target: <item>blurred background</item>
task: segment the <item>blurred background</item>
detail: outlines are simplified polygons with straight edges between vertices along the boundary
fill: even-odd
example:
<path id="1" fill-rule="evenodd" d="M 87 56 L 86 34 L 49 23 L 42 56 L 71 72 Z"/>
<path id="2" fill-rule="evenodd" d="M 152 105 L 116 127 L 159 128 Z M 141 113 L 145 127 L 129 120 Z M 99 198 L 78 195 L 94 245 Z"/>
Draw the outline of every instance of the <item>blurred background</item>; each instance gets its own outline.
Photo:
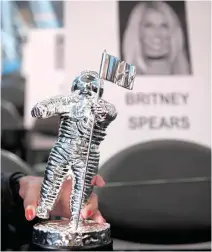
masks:
<path id="1" fill-rule="evenodd" d="M 106 187 L 96 190 L 99 197 L 99 206 L 105 218 L 111 223 L 115 250 L 155 250 L 159 249 L 190 250 L 209 250 L 211 237 L 210 233 L 211 223 L 211 113 L 210 109 L 211 87 L 211 1 L 47 1 L 1 1 L 1 159 L 3 171 L 23 171 L 43 176 L 49 152 L 57 138 L 60 118 L 55 117 L 43 120 L 34 120 L 31 116 L 31 108 L 40 100 L 56 95 L 69 93 L 74 77 L 85 69 L 99 71 L 101 54 L 105 48 L 109 54 L 116 56 L 136 66 L 137 74 L 133 91 L 126 91 L 110 83 L 105 83 L 104 99 L 114 104 L 118 112 L 118 116 L 108 129 L 108 134 L 100 149 L 101 155 L 99 172 L 106 181 Z"/>

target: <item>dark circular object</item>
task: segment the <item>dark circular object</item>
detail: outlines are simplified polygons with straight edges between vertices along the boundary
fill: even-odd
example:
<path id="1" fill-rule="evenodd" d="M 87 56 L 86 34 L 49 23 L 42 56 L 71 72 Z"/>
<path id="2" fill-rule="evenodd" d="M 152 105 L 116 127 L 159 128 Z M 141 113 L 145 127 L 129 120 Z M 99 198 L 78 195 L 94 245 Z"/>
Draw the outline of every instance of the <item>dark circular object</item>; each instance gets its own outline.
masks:
<path id="1" fill-rule="evenodd" d="M 119 231 L 119 238 L 122 238 L 126 230 L 130 230 L 128 238 L 134 231 L 142 242 L 142 232 L 156 231 L 166 233 L 166 239 L 170 239 L 167 235 L 174 230 L 176 238 L 185 231 L 187 235 L 197 230 L 210 230 L 211 176 L 211 149 L 197 144 L 183 141 L 169 140 L 154 141 L 136 145 L 129 148 L 115 155 L 100 168 L 100 173 L 106 182 L 106 187 L 97 189 L 99 200 L 99 208 L 106 220 L 111 224 L 113 237 L 114 237 L 116 227 Z"/>
<path id="2" fill-rule="evenodd" d="M 26 163 L 19 157 L 13 153 L 10 152 L 6 150 L 1 149 L 1 163 L 2 171 L 8 173 L 22 172 L 24 174 L 34 176 L 32 175 L 36 175 L 35 174 L 31 166 L 30 166 Z"/>

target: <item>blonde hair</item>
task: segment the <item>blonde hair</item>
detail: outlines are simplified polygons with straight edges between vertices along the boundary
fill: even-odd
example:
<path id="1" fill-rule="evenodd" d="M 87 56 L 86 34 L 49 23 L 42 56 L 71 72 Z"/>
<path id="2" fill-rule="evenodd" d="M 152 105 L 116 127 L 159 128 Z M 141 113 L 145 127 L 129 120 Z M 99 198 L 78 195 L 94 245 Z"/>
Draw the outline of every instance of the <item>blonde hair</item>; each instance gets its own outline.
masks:
<path id="1" fill-rule="evenodd" d="M 171 34 L 171 51 L 168 59 L 171 66 L 174 74 L 189 74 L 189 65 L 185 54 L 184 43 L 185 43 L 182 28 L 179 20 L 176 14 L 171 7 L 167 4 L 163 2 L 159 1 L 152 1 L 150 2 L 145 2 L 136 4 L 131 13 L 128 22 L 127 27 L 124 32 L 122 49 L 124 57 L 124 60 L 136 66 L 138 73 L 139 69 L 144 75 L 147 70 L 147 67 L 143 58 L 142 50 L 142 46 L 140 40 L 140 25 L 148 8 L 151 8 L 161 12 L 166 16 L 170 28 Z"/>

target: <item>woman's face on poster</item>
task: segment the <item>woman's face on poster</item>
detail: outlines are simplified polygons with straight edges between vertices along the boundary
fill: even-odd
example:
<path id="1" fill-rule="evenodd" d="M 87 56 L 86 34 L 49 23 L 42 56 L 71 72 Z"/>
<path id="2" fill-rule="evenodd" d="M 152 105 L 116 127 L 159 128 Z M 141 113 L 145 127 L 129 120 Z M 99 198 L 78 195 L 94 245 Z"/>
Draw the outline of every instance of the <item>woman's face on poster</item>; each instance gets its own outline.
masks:
<path id="1" fill-rule="evenodd" d="M 145 14 L 141 27 L 141 39 L 143 51 L 144 56 L 152 58 L 157 58 L 164 57 L 168 55 L 170 50 L 170 32 L 168 23 L 164 15 L 160 12 L 156 10 L 152 9 L 148 9 L 146 13 Z"/>

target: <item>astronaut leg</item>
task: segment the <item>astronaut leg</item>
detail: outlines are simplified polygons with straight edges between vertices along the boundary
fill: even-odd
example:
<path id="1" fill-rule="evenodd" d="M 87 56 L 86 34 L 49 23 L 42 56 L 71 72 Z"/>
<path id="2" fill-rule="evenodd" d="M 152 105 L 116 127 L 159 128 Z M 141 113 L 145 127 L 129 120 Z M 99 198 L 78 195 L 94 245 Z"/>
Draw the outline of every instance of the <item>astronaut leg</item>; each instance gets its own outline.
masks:
<path id="1" fill-rule="evenodd" d="M 84 197 L 84 195 L 81 195 L 84 185 L 84 179 L 83 181 L 85 170 L 85 162 L 82 161 L 78 159 L 77 162 L 74 163 L 72 167 L 72 190 L 70 202 L 71 220 L 71 226 L 74 228 L 78 220 L 79 217 L 80 219 L 81 203 L 81 199 L 83 202 L 83 198 L 81 198 L 81 196 Z"/>
<path id="2" fill-rule="evenodd" d="M 85 166 L 85 162 L 78 160 L 78 163 L 74 164 L 72 167 L 72 182 L 73 180 L 72 186 L 72 190 L 70 203 L 71 215 L 71 226 L 75 227 L 78 220 L 78 219 L 82 220 L 80 214 L 85 205 L 88 201 L 90 197 L 93 190 L 93 186 L 91 184 L 92 177 L 96 175 L 98 169 L 98 165 L 92 166 L 93 162 L 93 160 L 89 160 L 86 174 L 84 175 L 86 167 Z"/>
<path id="3" fill-rule="evenodd" d="M 50 211 L 52 211 L 57 200 L 62 186 L 64 182 L 70 175 L 71 166 L 71 162 L 69 161 L 65 161 L 62 163 L 57 165 L 57 167 L 51 167 L 53 169 L 49 169 L 50 167 L 46 168 L 44 180 L 42 185 L 41 190 L 40 200 L 36 212 L 37 210 L 37 217 L 44 219 L 48 219 Z"/>

